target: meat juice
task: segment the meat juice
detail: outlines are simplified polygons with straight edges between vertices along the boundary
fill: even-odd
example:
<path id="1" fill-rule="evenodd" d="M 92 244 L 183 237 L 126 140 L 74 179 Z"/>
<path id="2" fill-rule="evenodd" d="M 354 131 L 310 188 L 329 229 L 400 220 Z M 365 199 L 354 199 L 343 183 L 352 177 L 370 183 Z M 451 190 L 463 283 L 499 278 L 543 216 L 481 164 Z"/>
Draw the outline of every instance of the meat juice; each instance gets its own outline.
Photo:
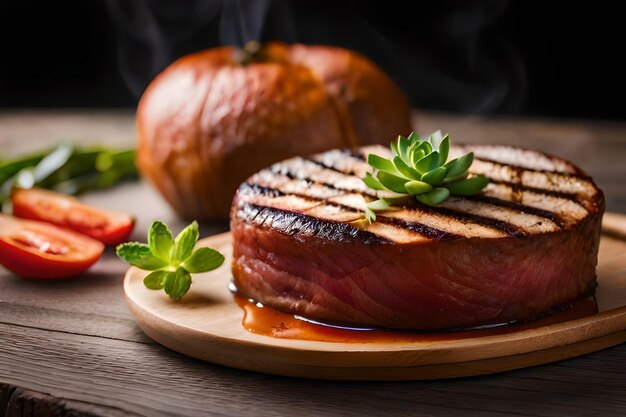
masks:
<path id="1" fill-rule="evenodd" d="M 256 334 L 278 338 L 344 343 L 409 343 L 448 341 L 489 336 L 502 335 L 568 321 L 592 315 L 598 312 L 597 302 L 594 296 L 588 296 L 561 307 L 555 308 L 550 312 L 542 317 L 535 320 L 519 323 L 503 323 L 464 329 L 440 331 L 404 331 L 328 323 L 324 323 L 299 316 L 282 312 L 234 293 L 235 302 L 243 311 L 242 325 L 247 331 Z"/>

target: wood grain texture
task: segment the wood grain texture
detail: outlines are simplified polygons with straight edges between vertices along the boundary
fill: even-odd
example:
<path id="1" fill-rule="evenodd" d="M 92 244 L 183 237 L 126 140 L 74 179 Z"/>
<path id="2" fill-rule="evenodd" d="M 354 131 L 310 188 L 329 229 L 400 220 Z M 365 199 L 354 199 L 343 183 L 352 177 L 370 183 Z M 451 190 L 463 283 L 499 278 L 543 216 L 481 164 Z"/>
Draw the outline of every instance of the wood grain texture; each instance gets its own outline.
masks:
<path id="1" fill-rule="evenodd" d="M 80 405 L 97 405 L 96 415 L 116 415 L 124 411 L 141 415 L 226 416 L 288 415 L 317 416 L 411 415 L 418 416 L 614 416 L 626 414 L 626 344 L 558 363 L 494 375 L 450 380 L 415 382 L 339 382 L 306 380 L 272 376 L 230 369 L 188 358 L 150 342 L 136 325 L 124 303 L 121 285 L 125 266 L 108 252 L 91 273 L 81 279 L 47 285 L 21 280 L 0 269 L 0 383 L 47 395 L 65 404 L 66 412 L 87 412 Z M 572 160 L 592 175 L 606 194 L 609 210 L 626 213 L 626 188 L 623 180 L 626 176 L 626 123 L 462 117 L 419 113 L 416 120 L 421 133 L 440 128 L 451 132 L 454 140 L 479 143 L 509 143 L 548 151 Z M 0 115 L 0 154 L 4 156 L 49 145 L 62 138 L 82 142 L 130 143 L 134 135 L 132 112 L 12 112 L 4 110 Z M 184 226 L 154 192 L 143 184 L 129 184 L 109 192 L 89 194 L 83 199 L 99 206 L 126 210 L 139 215 L 139 225 L 133 238 L 142 238 L 147 226 L 155 218 L 163 219 L 178 230 Z M 225 230 L 225 225 L 203 225 L 203 235 Z"/>
<path id="2" fill-rule="evenodd" d="M 603 220 L 602 227 L 603 233 L 613 236 L 620 239 L 626 239 L 626 215 L 615 213 L 605 213 Z"/>
<path id="3" fill-rule="evenodd" d="M 241 324 L 243 312 L 227 288 L 232 276 L 227 267 L 196 276 L 194 283 L 184 299 L 174 302 L 161 291 L 150 291 L 142 285 L 147 272 L 131 267 L 126 274 L 124 289 L 129 306 L 139 325 L 150 337 L 171 349 L 204 360 L 238 368 L 280 375 L 326 379 L 351 380 L 415 380 L 448 378 L 493 373 L 561 360 L 609 347 L 626 341 L 626 264 L 626 242 L 606 237 L 601 241 L 598 270 L 598 314 L 574 320 L 498 335 L 423 342 L 328 343 L 323 341 L 275 338 L 259 335 L 246 331 Z M 200 240 L 199 245 L 215 248 L 225 255 L 227 266 L 232 260 L 232 240 L 230 232 Z"/>
<path id="4" fill-rule="evenodd" d="M 111 417 L 132 416 L 132 413 L 92 404 L 75 401 L 60 400 L 55 397 L 30 390 L 4 385 L 0 387 L 0 416 L 6 417 L 88 417 L 105 415 Z M 2 396 L 4 392 L 7 396 Z"/>

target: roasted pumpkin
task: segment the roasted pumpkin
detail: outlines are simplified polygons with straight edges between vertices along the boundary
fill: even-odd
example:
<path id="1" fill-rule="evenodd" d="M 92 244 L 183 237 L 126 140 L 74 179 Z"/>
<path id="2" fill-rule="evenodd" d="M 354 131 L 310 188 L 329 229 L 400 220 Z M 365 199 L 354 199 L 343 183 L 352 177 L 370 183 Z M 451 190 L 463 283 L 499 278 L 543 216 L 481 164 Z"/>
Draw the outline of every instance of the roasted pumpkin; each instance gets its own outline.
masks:
<path id="1" fill-rule="evenodd" d="M 249 175 L 274 162 L 297 155 L 307 155 L 333 148 L 349 147 L 373 143 L 387 143 L 397 134 L 408 134 L 411 129 L 409 104 L 401 91 L 379 67 L 358 53 L 344 49 L 326 46 L 289 45 L 275 42 L 262 46 L 241 50 L 230 47 L 214 48 L 183 57 L 166 68 L 148 87 L 139 104 L 137 112 L 137 130 L 138 138 L 137 161 L 139 170 L 160 192 L 179 214 L 186 218 L 201 219 L 226 219 L 235 190 Z"/>

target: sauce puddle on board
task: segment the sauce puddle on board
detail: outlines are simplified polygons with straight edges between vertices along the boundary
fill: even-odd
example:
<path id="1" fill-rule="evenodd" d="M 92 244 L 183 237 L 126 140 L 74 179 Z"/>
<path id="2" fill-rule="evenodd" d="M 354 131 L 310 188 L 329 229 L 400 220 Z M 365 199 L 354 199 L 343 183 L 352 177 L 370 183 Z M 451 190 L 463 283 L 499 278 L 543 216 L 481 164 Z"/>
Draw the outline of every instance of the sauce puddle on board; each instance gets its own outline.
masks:
<path id="1" fill-rule="evenodd" d="M 597 302 L 593 296 L 586 297 L 565 306 L 553 310 L 551 314 L 537 320 L 520 323 L 506 323 L 459 330 L 439 331 L 412 331 L 388 330 L 376 328 L 354 327 L 317 322 L 300 316 L 284 313 L 243 297 L 235 293 L 234 297 L 237 304 L 243 311 L 242 325 L 248 331 L 256 334 L 280 338 L 330 342 L 353 343 L 388 343 L 427 342 L 445 341 L 499 335 L 530 329 L 572 320 L 592 315 L 598 312 Z"/>

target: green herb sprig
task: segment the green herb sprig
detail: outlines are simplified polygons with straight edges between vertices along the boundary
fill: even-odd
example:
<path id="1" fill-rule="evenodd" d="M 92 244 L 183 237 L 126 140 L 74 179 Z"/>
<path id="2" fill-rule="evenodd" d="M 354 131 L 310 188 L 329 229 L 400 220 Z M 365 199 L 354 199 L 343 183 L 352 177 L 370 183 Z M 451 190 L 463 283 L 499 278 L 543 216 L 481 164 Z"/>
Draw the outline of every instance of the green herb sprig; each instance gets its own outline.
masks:
<path id="1" fill-rule="evenodd" d="M 12 187 L 29 188 L 35 186 L 74 195 L 97 189 L 110 187 L 125 179 L 134 179 L 139 177 L 135 163 L 135 151 L 131 149 L 122 150 L 99 147 L 81 148 L 68 143 L 62 143 L 55 148 L 7 160 L 0 160 L 0 204 L 8 200 Z"/>
<path id="2" fill-rule="evenodd" d="M 173 299 L 178 300 L 188 292 L 192 282 L 191 274 L 205 272 L 216 269 L 223 264 L 225 257 L 216 250 L 206 247 L 202 247 L 194 251 L 199 235 L 198 223 L 194 221 L 179 233 L 175 239 L 166 225 L 159 221 L 154 221 L 151 226 L 148 233 L 148 244 L 133 242 L 121 244 L 116 249 L 117 256 L 131 265 L 144 270 L 153 271 L 145 277 L 143 282 L 146 287 L 153 290 L 163 289 Z"/>
<path id="3" fill-rule="evenodd" d="M 381 198 L 367 204 L 364 217 L 370 223 L 376 220 L 376 212 L 393 209 L 395 205 L 407 203 L 407 196 L 427 205 L 435 206 L 442 203 L 451 195 L 467 196 L 477 194 L 489 183 L 488 178 L 482 175 L 471 175 L 467 172 L 473 162 L 474 156 L 472 152 L 447 162 L 450 146 L 450 135 L 443 136 L 440 130 L 422 140 L 414 131 L 407 137 L 400 136 L 390 144 L 392 159 L 387 159 L 374 154 L 368 154 L 368 164 L 374 168 L 373 174 L 368 172 L 363 180 L 366 185 L 373 189 L 393 192 L 396 196 Z"/>

